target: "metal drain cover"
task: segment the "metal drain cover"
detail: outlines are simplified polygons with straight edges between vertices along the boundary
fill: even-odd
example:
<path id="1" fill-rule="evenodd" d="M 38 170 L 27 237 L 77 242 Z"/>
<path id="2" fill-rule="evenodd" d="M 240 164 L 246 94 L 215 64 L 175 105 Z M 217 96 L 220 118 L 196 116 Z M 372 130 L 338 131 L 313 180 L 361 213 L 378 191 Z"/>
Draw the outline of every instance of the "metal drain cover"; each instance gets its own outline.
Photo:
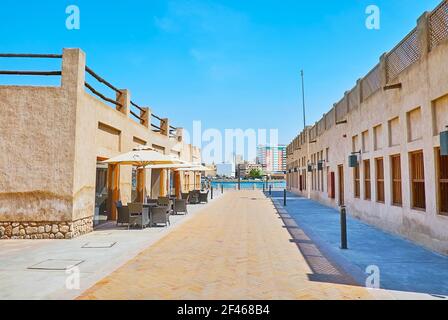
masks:
<path id="1" fill-rule="evenodd" d="M 38 270 L 67 270 L 72 268 L 84 262 L 84 260 L 59 259 L 49 259 L 44 261 L 43 261 L 36 264 L 27 268 L 27 269 Z"/>
<path id="2" fill-rule="evenodd" d="M 115 242 L 88 242 L 81 247 L 84 248 L 111 248 L 117 243 Z"/>

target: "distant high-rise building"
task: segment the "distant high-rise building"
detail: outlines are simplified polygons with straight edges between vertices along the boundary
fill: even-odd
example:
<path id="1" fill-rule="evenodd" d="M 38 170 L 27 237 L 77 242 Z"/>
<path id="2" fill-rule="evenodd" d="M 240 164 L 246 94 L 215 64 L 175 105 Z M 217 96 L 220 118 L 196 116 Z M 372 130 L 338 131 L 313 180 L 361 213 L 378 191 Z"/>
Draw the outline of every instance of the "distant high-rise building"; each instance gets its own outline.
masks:
<path id="1" fill-rule="evenodd" d="M 244 163 L 244 160 L 242 155 L 236 155 L 235 158 L 235 165 L 238 165 Z"/>
<path id="2" fill-rule="evenodd" d="M 235 172 L 233 170 L 233 165 L 230 163 L 223 163 L 221 164 L 216 164 L 216 173 L 218 176 L 225 177 L 233 177 L 235 176 Z"/>
<path id="3" fill-rule="evenodd" d="M 257 163 L 262 165 L 265 171 L 269 173 L 276 172 L 281 172 L 286 171 L 286 145 L 281 145 L 273 147 L 261 145 L 257 147 Z"/>

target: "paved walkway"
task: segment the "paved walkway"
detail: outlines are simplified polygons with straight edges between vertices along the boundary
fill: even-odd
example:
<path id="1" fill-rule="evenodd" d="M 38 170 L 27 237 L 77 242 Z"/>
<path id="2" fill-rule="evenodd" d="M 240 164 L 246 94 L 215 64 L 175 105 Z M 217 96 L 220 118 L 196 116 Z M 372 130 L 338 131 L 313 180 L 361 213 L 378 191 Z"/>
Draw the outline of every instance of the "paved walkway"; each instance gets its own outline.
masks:
<path id="1" fill-rule="evenodd" d="M 371 299 L 372 297 L 365 288 L 354 286 L 354 280 L 339 270 L 322 255 L 318 249 L 300 229 L 296 229 L 299 238 L 292 241 L 291 237 L 277 213 L 271 201 L 264 196 L 261 191 L 245 191 L 235 192 L 229 191 L 197 214 L 191 219 L 142 252 L 136 257 L 83 293 L 78 299 Z M 306 246 L 306 256 L 298 248 L 297 242 Z"/>
<path id="2" fill-rule="evenodd" d="M 0 240 L 0 300 L 7 299 L 73 299 L 77 297 L 84 291 L 134 257 L 143 250 L 191 219 L 200 211 L 206 208 L 207 204 L 189 206 L 189 216 L 180 215 L 171 217 L 171 227 L 165 227 L 127 230 L 127 227 L 116 228 L 114 223 L 108 227 L 71 240 Z M 66 268 L 74 264 L 78 264 L 80 275 L 80 287 L 67 288 L 66 283 L 71 273 L 66 273 Z M 215 192 L 215 198 L 210 205 L 220 197 L 219 192 Z"/>
<path id="3" fill-rule="evenodd" d="M 448 257 L 440 255 L 402 238 L 387 233 L 353 218 L 348 217 L 348 240 L 349 250 L 340 250 L 340 232 L 339 211 L 322 205 L 316 202 L 288 193 L 287 205 L 283 212 L 287 214 L 290 220 L 298 224 L 327 257 L 328 257 L 360 283 L 365 283 L 366 276 L 365 271 L 368 266 L 375 265 L 379 267 L 381 288 L 389 290 L 412 293 L 413 292 L 433 295 L 430 297 L 448 296 Z M 283 209 L 283 192 L 274 192 L 272 196 L 277 206 Z M 395 297 L 402 298 L 412 297 L 396 293 Z"/>

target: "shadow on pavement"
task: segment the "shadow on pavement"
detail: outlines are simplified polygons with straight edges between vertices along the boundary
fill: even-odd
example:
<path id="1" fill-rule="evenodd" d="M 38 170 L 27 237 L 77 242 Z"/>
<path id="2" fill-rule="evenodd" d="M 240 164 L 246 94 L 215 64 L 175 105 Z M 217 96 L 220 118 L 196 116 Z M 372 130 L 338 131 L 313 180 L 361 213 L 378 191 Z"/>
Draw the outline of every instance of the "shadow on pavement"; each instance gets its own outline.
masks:
<path id="1" fill-rule="evenodd" d="M 297 247 L 312 271 L 312 273 L 307 275 L 310 281 L 355 286 L 361 286 L 351 276 L 340 269 L 334 264 L 330 262 L 314 243 L 297 224 L 295 220 L 280 206 L 274 201 L 273 202 L 274 206 L 283 222 L 285 227 L 288 231 L 292 238 L 290 241 L 296 244 Z M 283 191 L 272 191 L 271 197 L 278 199 L 283 197 Z M 269 192 L 265 192 L 266 196 L 269 196 Z"/>

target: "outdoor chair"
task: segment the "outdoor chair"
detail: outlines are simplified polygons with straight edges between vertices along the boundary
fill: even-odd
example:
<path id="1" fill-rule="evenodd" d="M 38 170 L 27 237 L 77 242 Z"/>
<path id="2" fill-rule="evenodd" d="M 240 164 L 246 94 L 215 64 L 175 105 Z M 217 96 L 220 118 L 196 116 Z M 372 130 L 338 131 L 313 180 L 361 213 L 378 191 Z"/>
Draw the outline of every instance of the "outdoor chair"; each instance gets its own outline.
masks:
<path id="1" fill-rule="evenodd" d="M 187 205 L 187 200 L 183 199 L 176 199 L 174 203 L 174 214 L 176 214 L 176 215 L 180 213 L 188 214 Z"/>
<path id="2" fill-rule="evenodd" d="M 199 201 L 199 193 L 201 193 L 197 190 L 193 190 L 195 191 L 190 191 L 189 198 L 189 203 L 192 204 L 197 204 L 201 203 Z"/>
<path id="3" fill-rule="evenodd" d="M 158 199 L 150 199 L 148 196 L 147 200 L 147 204 L 157 204 L 158 203 Z"/>
<path id="4" fill-rule="evenodd" d="M 154 225 L 163 224 L 166 226 L 170 225 L 170 210 L 165 206 L 162 206 L 158 207 L 152 207 L 151 210 L 151 224 Z"/>
<path id="5" fill-rule="evenodd" d="M 157 203 L 161 206 L 167 205 L 169 200 L 171 200 L 167 197 L 160 197 L 157 199 Z"/>
<path id="6" fill-rule="evenodd" d="M 117 203 L 117 211 L 118 215 L 117 220 L 117 227 L 118 225 L 119 224 L 128 224 L 128 229 L 129 227 L 129 208 L 126 206 L 118 205 Z"/>
<path id="7" fill-rule="evenodd" d="M 157 202 L 159 206 L 168 206 L 170 201 L 171 200 L 167 197 L 159 197 Z"/>
<path id="8" fill-rule="evenodd" d="M 186 200 L 188 204 L 189 201 L 190 193 L 181 193 L 181 199 Z"/>
<path id="9" fill-rule="evenodd" d="M 149 212 L 149 208 L 145 208 L 142 203 L 128 203 L 129 215 L 129 225 L 137 225 L 141 227 L 142 229 L 150 223 Z"/>
<path id="10" fill-rule="evenodd" d="M 172 210 L 173 204 L 173 200 L 172 200 L 168 197 L 159 197 L 157 202 L 159 206 L 163 206 L 169 208 L 167 209 Z"/>
<path id="11" fill-rule="evenodd" d="M 208 203 L 208 199 L 209 191 L 205 192 L 200 192 L 199 195 L 199 203 Z"/>
<path id="12" fill-rule="evenodd" d="M 184 193 L 182 192 L 181 194 L 181 198 L 185 200 L 188 198 L 189 194 L 190 193 Z"/>

